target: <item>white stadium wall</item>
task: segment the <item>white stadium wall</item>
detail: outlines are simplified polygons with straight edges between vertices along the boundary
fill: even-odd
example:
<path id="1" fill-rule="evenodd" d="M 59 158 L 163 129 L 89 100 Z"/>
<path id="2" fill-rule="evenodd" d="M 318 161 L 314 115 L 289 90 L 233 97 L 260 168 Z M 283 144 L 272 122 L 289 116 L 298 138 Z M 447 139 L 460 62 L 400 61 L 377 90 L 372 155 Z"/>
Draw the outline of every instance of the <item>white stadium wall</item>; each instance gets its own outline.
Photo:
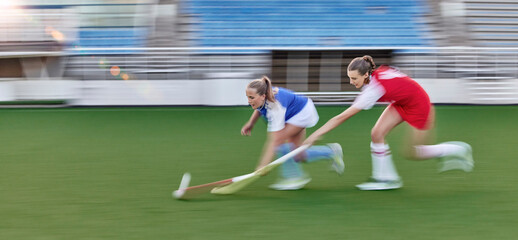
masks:
<path id="1" fill-rule="evenodd" d="M 220 106 L 226 106 L 247 105 L 247 101 L 244 90 L 250 79 L 236 79 L 224 80 L 212 79 L 210 80 L 173 80 L 141 81 L 137 80 L 123 81 L 83 81 L 80 94 L 77 98 L 70 102 L 71 105 L 84 106 L 117 105 L 197 105 Z"/>
<path id="2" fill-rule="evenodd" d="M 469 94 L 465 87 L 463 87 L 465 80 L 459 79 L 415 79 L 427 92 L 429 94 L 430 98 L 433 103 L 448 103 L 457 104 L 466 103 L 470 103 Z"/>
<path id="3" fill-rule="evenodd" d="M 80 94 L 75 100 L 70 102 L 71 105 L 85 106 L 92 105 L 197 105 L 220 106 L 247 106 L 247 101 L 244 90 L 250 79 L 212 79 L 208 80 L 195 80 L 143 81 L 82 81 Z M 478 86 L 471 86 L 471 81 L 463 79 L 416 79 L 429 94 L 433 103 L 456 104 L 518 104 L 518 79 L 508 80 L 503 92 L 492 92 L 490 86 L 486 89 Z"/>
<path id="4" fill-rule="evenodd" d="M 37 100 L 66 100 L 70 106 L 115 106 L 184 105 L 229 106 L 247 106 L 247 101 L 244 90 L 250 79 L 221 79 L 199 80 L 153 80 L 106 81 L 90 80 L 81 81 L 75 80 L 12 80 L 0 80 L 0 101 Z M 493 87 L 489 84 L 485 88 L 477 85 L 471 86 L 472 82 L 462 79 L 416 79 L 429 94 L 433 103 L 470 104 L 518 104 L 518 79 L 507 80 L 506 85 Z M 490 89 L 501 89 L 496 92 Z"/>
<path id="5" fill-rule="evenodd" d="M 82 86 L 82 81 L 72 80 L 66 80 L 62 79 L 58 80 L 53 80 L 49 79 L 43 80 L 30 80 L 15 78 L 17 79 L 2 79 L 0 82 L 0 101 L 13 101 L 36 100 L 71 100 L 80 97 Z"/>

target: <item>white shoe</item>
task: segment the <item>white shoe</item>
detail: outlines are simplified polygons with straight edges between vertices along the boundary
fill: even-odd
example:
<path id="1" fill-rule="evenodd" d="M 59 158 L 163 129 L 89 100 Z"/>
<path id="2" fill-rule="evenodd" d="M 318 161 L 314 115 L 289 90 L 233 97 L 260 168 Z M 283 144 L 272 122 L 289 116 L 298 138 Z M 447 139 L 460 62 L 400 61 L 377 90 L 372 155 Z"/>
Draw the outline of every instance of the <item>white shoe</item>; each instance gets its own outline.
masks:
<path id="1" fill-rule="evenodd" d="M 303 176 L 303 177 L 290 178 L 284 179 L 280 179 L 275 183 L 270 185 L 269 188 L 276 190 L 297 190 L 303 188 L 306 184 L 310 182 L 311 180 L 312 179 L 307 176 Z"/>
<path id="2" fill-rule="evenodd" d="M 330 143 L 332 144 L 327 144 L 333 151 L 334 152 L 333 159 L 331 166 L 331 168 L 335 171 L 340 175 L 342 175 L 344 171 L 345 167 L 343 159 L 343 153 L 341 145 L 337 143 Z"/>
<path id="3" fill-rule="evenodd" d="M 454 141 L 446 142 L 446 143 L 460 146 L 464 148 L 464 150 L 454 154 L 441 158 L 439 165 L 438 171 L 443 172 L 451 170 L 462 170 L 466 172 L 471 172 L 474 167 L 474 162 L 472 154 L 472 149 L 470 145 L 464 142 Z"/>
<path id="4" fill-rule="evenodd" d="M 399 179 L 395 180 L 379 180 L 372 178 L 371 177 L 368 181 L 357 185 L 355 186 L 361 190 L 367 190 L 365 191 L 374 190 L 384 190 L 397 189 L 402 187 L 403 186 L 403 182 Z"/>

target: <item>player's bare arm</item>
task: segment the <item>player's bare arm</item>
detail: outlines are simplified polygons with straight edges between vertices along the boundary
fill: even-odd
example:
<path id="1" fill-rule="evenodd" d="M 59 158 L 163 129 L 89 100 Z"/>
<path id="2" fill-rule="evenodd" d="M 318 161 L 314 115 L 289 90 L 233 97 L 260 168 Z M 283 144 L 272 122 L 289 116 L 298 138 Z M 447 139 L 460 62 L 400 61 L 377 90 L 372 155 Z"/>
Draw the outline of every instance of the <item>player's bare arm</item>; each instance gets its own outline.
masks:
<path id="1" fill-rule="evenodd" d="M 251 132 L 255 124 L 260 117 L 261 115 L 259 111 L 253 111 L 253 112 L 248 122 L 242 127 L 241 131 L 241 135 L 246 136 L 250 136 L 251 134 Z"/>
<path id="2" fill-rule="evenodd" d="M 354 107 L 350 107 L 344 111 L 340 114 L 332 118 L 328 121 L 321 127 L 312 134 L 305 140 L 303 144 L 307 144 L 312 145 L 324 135 L 333 129 L 337 127 L 343 123 L 348 119 L 356 114 L 362 110 Z"/>

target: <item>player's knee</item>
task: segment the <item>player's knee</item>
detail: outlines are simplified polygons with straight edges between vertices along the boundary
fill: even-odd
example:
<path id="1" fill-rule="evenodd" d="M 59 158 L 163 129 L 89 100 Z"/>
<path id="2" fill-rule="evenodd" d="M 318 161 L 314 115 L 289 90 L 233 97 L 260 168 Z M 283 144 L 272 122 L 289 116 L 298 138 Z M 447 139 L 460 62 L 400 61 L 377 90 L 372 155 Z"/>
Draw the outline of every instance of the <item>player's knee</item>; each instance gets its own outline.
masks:
<path id="1" fill-rule="evenodd" d="M 384 140 L 385 134 L 384 136 L 383 132 L 375 128 L 374 127 L 371 131 L 371 136 L 372 142 L 383 142 Z"/>
<path id="2" fill-rule="evenodd" d="M 414 153 L 411 153 L 413 152 L 407 149 L 405 150 L 403 150 L 402 154 L 404 158 L 405 158 L 409 160 L 417 160 Z"/>
<path id="3" fill-rule="evenodd" d="M 417 149 L 412 145 L 411 145 L 403 148 L 402 154 L 406 159 L 413 160 L 421 160 L 418 155 L 417 153 Z"/>

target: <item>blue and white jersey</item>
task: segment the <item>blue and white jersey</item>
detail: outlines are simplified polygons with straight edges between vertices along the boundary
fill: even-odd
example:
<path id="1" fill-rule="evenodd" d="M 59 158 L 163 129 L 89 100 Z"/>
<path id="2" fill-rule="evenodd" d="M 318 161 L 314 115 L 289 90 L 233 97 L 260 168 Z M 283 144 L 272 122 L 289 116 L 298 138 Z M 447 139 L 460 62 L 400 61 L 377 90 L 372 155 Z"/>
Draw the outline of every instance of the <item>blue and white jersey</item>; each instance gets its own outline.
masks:
<path id="1" fill-rule="evenodd" d="M 279 131 L 283 129 L 287 121 L 301 111 L 305 106 L 308 101 L 306 97 L 296 95 L 293 91 L 284 88 L 276 87 L 275 102 L 266 101 L 264 106 L 262 108 L 258 109 L 263 117 L 268 121 L 268 132 L 272 132 Z"/>

